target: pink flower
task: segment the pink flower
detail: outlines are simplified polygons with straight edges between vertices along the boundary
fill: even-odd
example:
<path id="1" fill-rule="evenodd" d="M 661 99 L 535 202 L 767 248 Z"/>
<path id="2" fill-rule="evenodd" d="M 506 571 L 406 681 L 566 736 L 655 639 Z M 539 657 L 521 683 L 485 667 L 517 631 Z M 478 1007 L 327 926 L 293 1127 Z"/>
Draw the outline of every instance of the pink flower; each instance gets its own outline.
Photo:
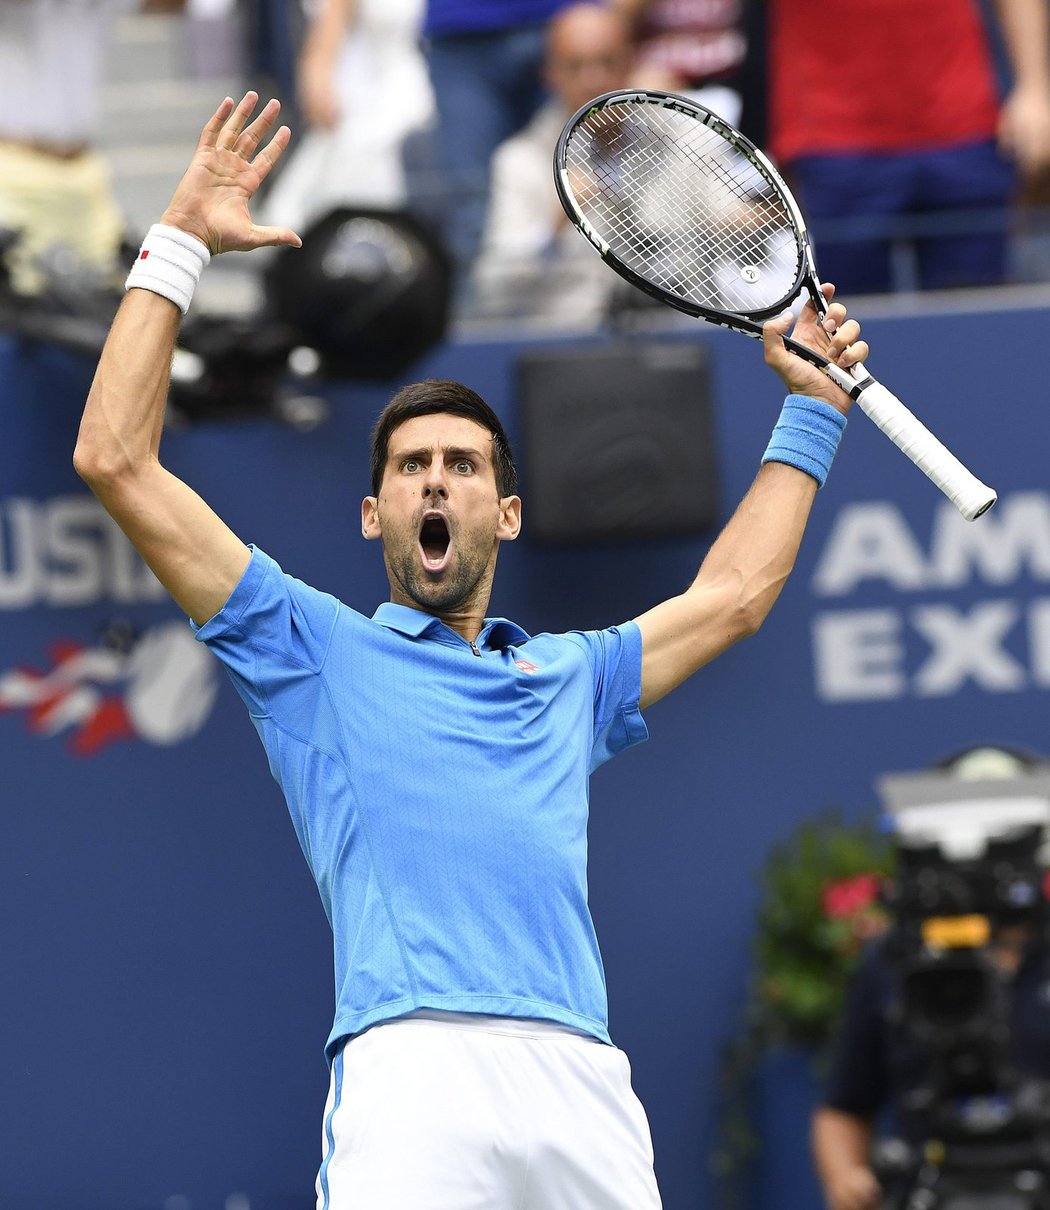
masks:
<path id="1" fill-rule="evenodd" d="M 877 901 L 880 883 L 879 875 L 871 873 L 863 873 L 828 884 L 823 890 L 821 900 L 824 913 L 828 918 L 836 920 L 849 920 L 872 906 Z"/>

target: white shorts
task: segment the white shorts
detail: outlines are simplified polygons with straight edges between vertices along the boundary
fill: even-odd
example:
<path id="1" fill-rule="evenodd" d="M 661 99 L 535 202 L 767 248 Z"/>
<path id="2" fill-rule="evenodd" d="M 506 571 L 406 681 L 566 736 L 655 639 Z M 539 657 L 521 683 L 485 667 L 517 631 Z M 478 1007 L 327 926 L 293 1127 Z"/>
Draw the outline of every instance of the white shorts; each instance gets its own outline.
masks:
<path id="1" fill-rule="evenodd" d="M 659 1210 L 661 1204 L 654 1175 L 651 1137 L 645 1114 L 631 1087 L 629 1062 L 622 1051 L 560 1026 L 535 1021 L 426 1012 L 378 1025 L 350 1040 L 334 1060 L 324 1121 L 322 1163 L 317 1180 L 317 1210 Z"/>

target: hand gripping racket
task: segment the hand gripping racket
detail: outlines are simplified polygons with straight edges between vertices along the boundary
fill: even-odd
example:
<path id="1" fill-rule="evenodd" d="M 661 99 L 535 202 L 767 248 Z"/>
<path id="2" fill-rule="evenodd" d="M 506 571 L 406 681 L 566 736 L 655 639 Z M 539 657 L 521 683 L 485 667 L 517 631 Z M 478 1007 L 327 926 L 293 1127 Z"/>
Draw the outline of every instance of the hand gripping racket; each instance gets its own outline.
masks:
<path id="1" fill-rule="evenodd" d="M 784 181 L 758 147 L 713 112 L 683 97 L 652 90 L 633 90 L 604 94 L 577 111 L 563 130 L 555 151 L 555 185 L 568 217 L 618 274 L 653 297 L 692 316 L 760 339 L 762 322 L 779 314 L 805 289 L 821 317 L 827 311 L 803 217 Z M 981 482 L 889 391 L 859 365 L 846 372 L 807 347 L 785 337 L 791 351 L 818 366 L 855 401 L 876 424 L 937 485 L 968 520 L 976 519 L 996 501 L 996 492 Z"/>

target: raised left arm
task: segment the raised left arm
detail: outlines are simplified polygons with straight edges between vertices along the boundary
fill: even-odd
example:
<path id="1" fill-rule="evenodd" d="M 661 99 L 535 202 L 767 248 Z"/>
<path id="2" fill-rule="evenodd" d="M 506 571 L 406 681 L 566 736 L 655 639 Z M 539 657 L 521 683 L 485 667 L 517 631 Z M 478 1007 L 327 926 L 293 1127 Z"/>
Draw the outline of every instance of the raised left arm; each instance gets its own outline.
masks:
<path id="1" fill-rule="evenodd" d="M 818 486 L 816 478 L 792 465 L 772 460 L 765 463 L 735 513 L 708 552 L 692 585 L 683 593 L 662 603 L 636 619 L 642 634 L 642 707 L 659 699 L 739 639 L 756 632 L 774 604 L 794 564 Z M 787 351 L 782 340 L 791 322 L 789 315 L 764 325 L 765 360 L 782 378 L 790 393 L 818 399 L 845 415 L 851 400 L 818 369 Z M 832 303 L 822 325 L 808 302 L 792 336 L 846 368 L 867 357 L 867 343 L 858 340 L 859 324 L 845 320 L 845 307 Z M 825 286 L 830 300 L 834 287 Z"/>

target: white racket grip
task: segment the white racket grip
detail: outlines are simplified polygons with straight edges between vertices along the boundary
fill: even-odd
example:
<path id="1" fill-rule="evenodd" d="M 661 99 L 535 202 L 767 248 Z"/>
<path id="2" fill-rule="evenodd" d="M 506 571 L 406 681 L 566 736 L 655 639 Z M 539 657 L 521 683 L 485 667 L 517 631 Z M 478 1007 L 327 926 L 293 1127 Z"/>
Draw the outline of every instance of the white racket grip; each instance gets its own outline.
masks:
<path id="1" fill-rule="evenodd" d="M 865 413 L 930 479 L 950 500 L 967 520 L 975 520 L 996 502 L 997 493 L 981 481 L 951 453 L 935 435 L 890 391 L 871 377 L 861 366 L 853 367 L 857 379 L 831 364 L 825 372 L 845 390 L 855 392 L 858 378 L 864 384 L 854 398 Z"/>

